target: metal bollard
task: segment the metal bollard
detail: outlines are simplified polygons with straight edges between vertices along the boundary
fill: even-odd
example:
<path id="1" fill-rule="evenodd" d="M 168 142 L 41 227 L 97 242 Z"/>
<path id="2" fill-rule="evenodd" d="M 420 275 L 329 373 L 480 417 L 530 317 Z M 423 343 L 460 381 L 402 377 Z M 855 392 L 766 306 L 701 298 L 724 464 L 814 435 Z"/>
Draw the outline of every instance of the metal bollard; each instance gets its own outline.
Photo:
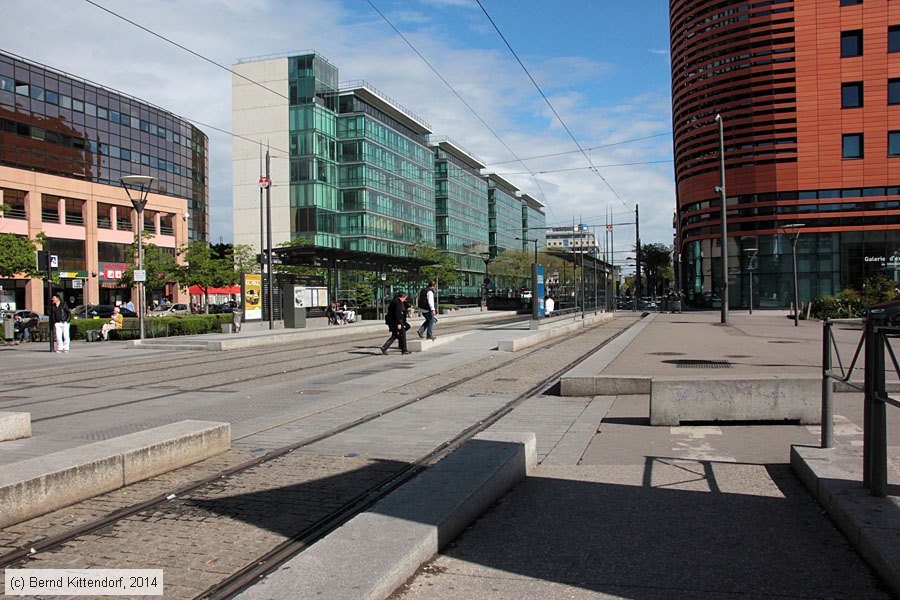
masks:
<path id="1" fill-rule="evenodd" d="M 821 428 L 821 448 L 833 448 L 833 437 L 833 383 L 831 375 L 832 363 L 831 343 L 832 335 L 832 323 L 826 318 L 823 323 L 822 383 Z"/>

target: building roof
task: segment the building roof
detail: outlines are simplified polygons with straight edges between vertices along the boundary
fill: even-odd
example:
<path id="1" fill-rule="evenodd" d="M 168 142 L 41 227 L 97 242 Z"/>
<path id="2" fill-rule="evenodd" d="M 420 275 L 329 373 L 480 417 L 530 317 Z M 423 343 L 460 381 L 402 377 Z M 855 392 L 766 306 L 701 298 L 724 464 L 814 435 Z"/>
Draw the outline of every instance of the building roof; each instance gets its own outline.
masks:
<path id="1" fill-rule="evenodd" d="M 521 197 L 523 201 L 531 207 L 537 210 L 542 213 L 546 205 L 541 202 L 532 196 L 526 193 L 522 193 L 520 197 Z"/>
<path id="2" fill-rule="evenodd" d="M 429 145 L 438 147 L 452 155 L 472 167 L 479 170 L 485 168 L 485 163 L 450 138 L 445 136 L 431 136 L 429 140 Z"/>
<path id="3" fill-rule="evenodd" d="M 410 257 L 404 257 L 326 247 L 310 245 L 274 248 L 273 255 L 280 260 L 280 264 L 312 266 L 323 268 L 335 268 L 373 272 L 396 273 L 418 273 L 421 268 L 436 263 L 434 261 Z"/>
<path id="4" fill-rule="evenodd" d="M 488 178 L 490 184 L 503 189 L 508 193 L 515 195 L 519 190 L 516 186 L 509 182 L 499 175 L 495 173 L 484 173 L 484 176 Z"/>
<path id="5" fill-rule="evenodd" d="M 430 124 L 381 92 L 366 82 L 361 80 L 339 83 L 339 95 L 353 94 L 398 121 L 418 134 L 428 134 L 433 133 Z"/>

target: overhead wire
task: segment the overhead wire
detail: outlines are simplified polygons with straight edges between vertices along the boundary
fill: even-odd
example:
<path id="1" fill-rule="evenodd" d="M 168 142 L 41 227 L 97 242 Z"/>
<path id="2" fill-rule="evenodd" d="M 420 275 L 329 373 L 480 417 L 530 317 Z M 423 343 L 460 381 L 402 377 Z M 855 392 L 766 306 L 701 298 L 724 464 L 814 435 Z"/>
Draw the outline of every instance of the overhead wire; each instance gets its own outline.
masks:
<path id="1" fill-rule="evenodd" d="M 579 149 L 592 168 L 593 172 L 598 175 L 612 193 L 623 205 L 628 206 L 602 174 L 597 169 L 588 155 L 559 114 L 542 90 L 492 18 L 482 4 L 480 0 L 474 0 L 478 5 L 516 60 L 520 65 L 539 93 L 569 136 Z"/>
<path id="2" fill-rule="evenodd" d="M 463 104 L 487 129 L 503 146 L 516 160 L 508 162 L 519 162 L 525 169 L 530 171 L 528 167 L 499 135 L 463 97 L 424 56 L 415 46 L 388 18 L 371 0 L 365 0 L 372 8 L 388 25 L 431 70 Z M 552 207 L 546 204 L 546 196 L 540 184 L 535 175 L 531 173 L 548 209 L 552 212 Z"/>
<path id="3" fill-rule="evenodd" d="M 587 151 L 591 151 L 646 140 L 666 136 L 672 136 L 672 131 L 662 133 L 636 138 L 629 139 L 602 145 L 586 148 Z M 548 158 L 581 152 L 579 150 L 567 151 L 536 156 L 520 159 L 524 161 L 529 160 L 534 160 L 544 158 Z M 519 161 L 513 160 L 508 161 L 502 161 L 488 164 L 485 166 L 495 166 Z"/>
<path id="4" fill-rule="evenodd" d="M 672 159 L 665 159 L 667 160 L 633 162 L 601 165 L 597 165 L 597 168 L 606 168 L 627 166 L 644 165 L 665 163 L 669 163 L 673 161 Z M 533 174 L 544 174 L 575 171 L 582 170 L 589 170 L 595 167 L 573 167 L 569 168 L 534 171 Z M 531 174 L 531 172 L 527 173 L 497 173 L 502 176 L 515 175 Z"/>

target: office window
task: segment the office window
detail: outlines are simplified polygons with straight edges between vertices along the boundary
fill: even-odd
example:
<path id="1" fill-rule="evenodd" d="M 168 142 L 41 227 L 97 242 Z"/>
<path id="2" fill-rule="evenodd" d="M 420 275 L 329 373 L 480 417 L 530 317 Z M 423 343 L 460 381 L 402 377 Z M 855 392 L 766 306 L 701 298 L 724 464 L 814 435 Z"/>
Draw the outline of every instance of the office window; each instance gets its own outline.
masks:
<path id="1" fill-rule="evenodd" d="M 860 159 L 864 157 L 864 137 L 863 133 L 853 133 L 851 134 L 844 134 L 842 137 L 842 159 Z"/>
<path id="2" fill-rule="evenodd" d="M 900 104 L 900 78 L 896 79 L 888 79 L 888 104 Z"/>
<path id="3" fill-rule="evenodd" d="M 900 156 L 900 131 L 892 131 L 888 133 L 888 156 Z"/>
<path id="4" fill-rule="evenodd" d="M 841 57 L 851 57 L 863 55 L 863 34 L 862 30 L 841 32 Z"/>
<path id="5" fill-rule="evenodd" d="M 841 102 L 842 108 L 857 108 L 863 106 L 863 82 L 850 82 L 848 83 L 842 83 L 842 93 Z"/>
<path id="6" fill-rule="evenodd" d="M 847 6 L 858 5 L 863 3 L 863 0 L 840 0 L 840 5 L 843 6 Z"/>
<path id="7" fill-rule="evenodd" d="M 888 27 L 888 53 L 900 52 L 900 25 L 896 25 Z"/>

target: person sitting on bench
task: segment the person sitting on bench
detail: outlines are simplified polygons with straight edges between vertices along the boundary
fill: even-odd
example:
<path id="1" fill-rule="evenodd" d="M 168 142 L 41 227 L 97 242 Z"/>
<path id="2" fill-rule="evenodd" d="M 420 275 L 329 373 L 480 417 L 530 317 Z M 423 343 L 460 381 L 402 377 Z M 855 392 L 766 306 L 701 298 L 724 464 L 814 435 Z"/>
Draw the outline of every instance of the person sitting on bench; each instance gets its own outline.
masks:
<path id="1" fill-rule="evenodd" d="M 122 329 L 124 317 L 121 315 L 118 307 L 114 307 L 112 316 L 110 318 L 109 322 L 101 327 L 102 340 L 109 340 L 109 331 Z"/>

